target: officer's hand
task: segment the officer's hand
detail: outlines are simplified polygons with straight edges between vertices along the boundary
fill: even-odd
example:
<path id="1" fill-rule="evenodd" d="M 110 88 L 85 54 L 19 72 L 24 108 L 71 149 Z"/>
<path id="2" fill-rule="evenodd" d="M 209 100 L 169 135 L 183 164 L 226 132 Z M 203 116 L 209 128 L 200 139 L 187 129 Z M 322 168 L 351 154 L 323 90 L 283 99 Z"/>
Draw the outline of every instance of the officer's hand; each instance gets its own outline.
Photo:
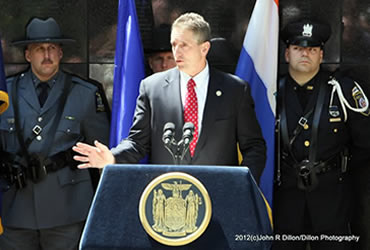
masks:
<path id="1" fill-rule="evenodd" d="M 82 169 L 87 168 L 102 168 L 107 165 L 115 163 L 115 159 L 108 147 L 101 143 L 97 141 L 94 141 L 95 147 L 87 144 L 79 142 L 71 149 L 82 155 L 78 155 L 74 156 L 74 160 L 82 162 L 83 163 L 78 165 L 78 168 Z"/>

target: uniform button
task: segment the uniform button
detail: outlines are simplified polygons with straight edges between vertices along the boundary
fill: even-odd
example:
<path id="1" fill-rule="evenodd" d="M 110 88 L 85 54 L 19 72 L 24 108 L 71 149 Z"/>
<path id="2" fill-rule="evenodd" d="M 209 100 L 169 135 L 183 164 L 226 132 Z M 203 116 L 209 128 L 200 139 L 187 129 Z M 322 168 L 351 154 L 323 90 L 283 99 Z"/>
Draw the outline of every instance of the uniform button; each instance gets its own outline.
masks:
<path id="1" fill-rule="evenodd" d="M 9 129 L 10 131 L 14 131 L 12 130 L 15 128 L 11 127 Z"/>
<path id="2" fill-rule="evenodd" d="M 308 147 L 310 146 L 310 143 L 307 139 L 304 143 L 305 146 Z"/>
<path id="3" fill-rule="evenodd" d="M 35 138 L 39 141 L 41 141 L 42 140 L 42 136 L 39 135 Z"/>
<path id="4" fill-rule="evenodd" d="M 44 119 L 42 117 L 38 117 L 38 122 L 40 122 Z"/>
<path id="5" fill-rule="evenodd" d="M 332 130 L 334 131 L 332 132 L 337 133 L 338 131 L 338 129 L 336 128 Z"/>
<path id="6" fill-rule="evenodd" d="M 65 131 L 68 133 L 72 132 L 71 131 L 69 128 Z"/>
<path id="7" fill-rule="evenodd" d="M 308 130 L 309 129 L 309 125 L 307 124 L 306 124 L 303 126 L 304 130 Z"/>

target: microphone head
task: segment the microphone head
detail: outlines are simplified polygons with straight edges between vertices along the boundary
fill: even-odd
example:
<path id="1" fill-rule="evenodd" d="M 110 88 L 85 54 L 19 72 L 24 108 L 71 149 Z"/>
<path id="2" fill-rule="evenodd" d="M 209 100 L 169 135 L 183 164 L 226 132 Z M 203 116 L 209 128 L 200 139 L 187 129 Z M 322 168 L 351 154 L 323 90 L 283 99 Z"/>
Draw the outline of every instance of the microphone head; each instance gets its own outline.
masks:
<path id="1" fill-rule="evenodd" d="M 193 139 L 193 134 L 195 129 L 194 124 L 190 122 L 186 122 L 183 127 L 183 141 L 185 146 L 189 145 L 189 144 Z"/>
<path id="2" fill-rule="evenodd" d="M 174 123 L 170 122 L 168 122 L 164 125 L 163 132 L 166 132 L 164 131 L 169 130 L 174 131 L 175 130 L 175 126 Z"/>
<path id="3" fill-rule="evenodd" d="M 174 139 L 175 130 L 175 126 L 174 123 L 170 122 L 168 122 L 164 125 L 163 132 L 162 141 L 167 145 L 171 144 L 171 143 Z"/>
<path id="4" fill-rule="evenodd" d="M 192 131 L 194 131 L 195 128 L 193 123 L 191 122 L 186 122 L 183 127 L 183 131 L 190 129 Z"/>

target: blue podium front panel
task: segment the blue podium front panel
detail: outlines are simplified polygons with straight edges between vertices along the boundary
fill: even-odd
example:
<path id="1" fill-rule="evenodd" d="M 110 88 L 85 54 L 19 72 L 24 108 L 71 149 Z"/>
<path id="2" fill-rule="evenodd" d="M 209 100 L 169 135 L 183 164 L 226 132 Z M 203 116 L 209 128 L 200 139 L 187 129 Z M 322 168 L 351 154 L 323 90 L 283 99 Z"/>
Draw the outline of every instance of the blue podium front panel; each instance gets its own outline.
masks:
<path id="1" fill-rule="evenodd" d="M 123 165 L 111 165 L 105 167 L 93 202 L 91 207 L 85 228 L 81 239 L 80 248 L 85 250 L 106 249 L 198 249 L 204 250 L 209 249 L 257 249 L 262 250 L 271 248 L 272 240 L 272 231 L 265 204 L 258 188 L 247 167 L 199 166 L 193 166 L 132 165 Z M 167 246 L 156 241 L 145 231 L 139 217 L 139 205 L 142 194 L 148 185 L 157 177 L 170 172 L 181 172 L 191 175 L 201 182 L 208 192 L 212 206 L 212 215 L 208 226 L 199 238 L 188 244 L 181 246 Z"/>

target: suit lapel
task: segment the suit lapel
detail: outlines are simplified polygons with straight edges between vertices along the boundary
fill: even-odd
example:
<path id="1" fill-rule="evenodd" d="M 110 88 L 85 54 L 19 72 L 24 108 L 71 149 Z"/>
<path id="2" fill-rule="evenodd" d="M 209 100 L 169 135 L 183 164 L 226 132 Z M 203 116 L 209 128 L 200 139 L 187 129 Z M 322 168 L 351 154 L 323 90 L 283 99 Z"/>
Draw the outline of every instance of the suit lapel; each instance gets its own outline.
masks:
<path id="1" fill-rule="evenodd" d="M 167 122 L 173 122 L 176 126 L 176 135 L 182 135 L 182 127 L 184 122 L 183 119 L 183 108 L 181 99 L 180 80 L 180 74 L 177 68 L 169 71 L 169 74 L 165 78 L 163 85 L 163 92 L 165 96 L 166 113 L 165 116 L 172 120 Z"/>
<path id="2" fill-rule="evenodd" d="M 204 146 L 208 138 L 208 133 L 213 125 L 215 120 L 215 116 L 218 109 L 218 105 L 223 102 L 221 101 L 223 97 L 222 95 L 218 95 L 215 93 L 224 93 L 226 90 L 222 83 L 222 76 L 217 77 L 217 73 L 210 66 L 210 74 L 208 87 L 206 100 L 204 110 L 202 122 L 202 127 L 199 139 L 198 140 L 193 159 L 194 161 L 200 154 L 200 152 Z"/>

